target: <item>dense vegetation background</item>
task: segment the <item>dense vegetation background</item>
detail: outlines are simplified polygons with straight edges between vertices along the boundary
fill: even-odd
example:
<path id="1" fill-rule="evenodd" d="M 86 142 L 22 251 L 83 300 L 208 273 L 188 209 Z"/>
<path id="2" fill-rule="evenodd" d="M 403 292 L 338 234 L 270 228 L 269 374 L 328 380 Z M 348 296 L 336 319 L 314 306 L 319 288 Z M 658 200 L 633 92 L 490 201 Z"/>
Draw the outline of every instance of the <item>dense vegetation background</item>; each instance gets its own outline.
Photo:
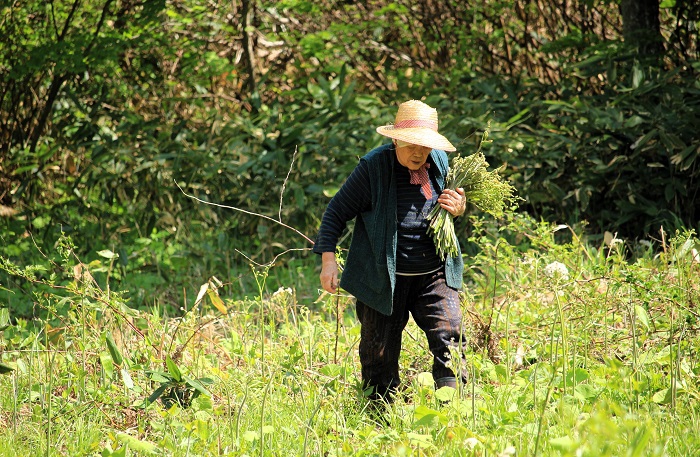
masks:
<path id="1" fill-rule="evenodd" d="M 690 0 L 343 1 L 339 0 L 0 0 L 0 456 L 262 455 L 345 456 L 688 456 L 700 449 L 700 325 L 699 158 L 700 150 L 700 3 Z M 440 110 L 442 132 L 465 154 L 473 152 L 481 132 L 491 125 L 487 159 L 513 182 L 522 197 L 521 206 L 497 221 L 476 213 L 459 221 L 466 266 L 462 306 L 469 351 L 453 360 L 469 373 L 459 390 L 433 388 L 428 347 L 413 321 L 404 332 L 401 366 L 403 394 L 379 416 L 368 411 L 362 395 L 357 349 L 360 330 L 350 296 L 319 293 L 317 259 L 308 251 L 327 202 L 364 153 L 384 140 L 373 129 L 393 121 L 398 102 L 421 97 Z"/>
<path id="2" fill-rule="evenodd" d="M 155 301 L 177 307 L 187 290 L 215 272 L 223 276 L 252 259 L 264 263 L 287 249 L 311 247 L 303 237 L 269 220 L 202 204 L 184 195 L 177 186 L 202 199 L 270 216 L 313 238 L 326 202 L 362 154 L 382 141 L 373 127 L 392 122 L 397 103 L 419 97 L 440 109 L 442 130 L 466 154 L 474 149 L 478 132 L 491 120 L 493 143 L 486 152 L 493 167 L 503 167 L 524 198 L 520 210 L 555 223 L 585 224 L 592 238 L 608 231 L 629 239 L 658 236 L 659 227 L 698 229 L 700 93 L 699 5 L 692 0 L 636 1 L 402 1 L 345 2 L 341 1 L 98 0 L 82 1 L 7 0 L 2 3 L 0 26 L 0 252 L 22 264 L 36 263 L 37 248 L 50 252 L 61 233 L 69 234 L 87 263 L 105 248 L 120 255 L 111 278 L 117 288 L 126 272 L 135 272 L 129 285 L 134 306 Z M 13 298 L 19 313 L 28 313 L 33 299 Z M 286 255 L 283 261 L 310 257 L 304 251 Z"/>

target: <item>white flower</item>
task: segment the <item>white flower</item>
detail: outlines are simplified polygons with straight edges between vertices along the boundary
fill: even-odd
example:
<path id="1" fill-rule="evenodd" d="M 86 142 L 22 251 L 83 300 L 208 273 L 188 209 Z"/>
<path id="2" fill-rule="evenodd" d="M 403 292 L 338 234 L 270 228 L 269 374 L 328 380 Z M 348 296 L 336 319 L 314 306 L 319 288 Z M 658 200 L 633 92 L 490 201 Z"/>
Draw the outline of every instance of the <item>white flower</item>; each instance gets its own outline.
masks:
<path id="1" fill-rule="evenodd" d="M 277 297 L 281 295 L 292 295 L 293 292 L 291 288 L 285 288 L 281 286 L 278 290 L 274 292 L 272 296 L 275 297 Z"/>
<path id="2" fill-rule="evenodd" d="M 512 456 L 516 455 L 517 452 L 514 446 L 509 446 L 505 448 L 502 453 L 498 454 L 499 457 L 503 457 Z"/>
<path id="3" fill-rule="evenodd" d="M 610 248 L 614 247 L 617 244 L 624 243 L 622 239 L 617 238 L 617 233 L 613 234 L 611 232 L 607 231 L 604 234 L 604 243 Z"/>
<path id="4" fill-rule="evenodd" d="M 448 368 L 451 368 L 452 366 L 452 359 L 450 353 L 446 352 L 444 354 L 445 361 L 444 366 Z"/>
<path id="5" fill-rule="evenodd" d="M 480 442 L 477 438 L 473 437 L 469 437 L 471 438 L 467 438 L 464 442 L 465 447 L 469 450 L 473 450 L 476 446 L 480 444 Z"/>
<path id="6" fill-rule="evenodd" d="M 547 277 L 556 279 L 567 280 L 569 279 L 569 273 L 567 267 L 562 262 L 554 261 L 546 266 L 544 269 L 544 273 Z"/>

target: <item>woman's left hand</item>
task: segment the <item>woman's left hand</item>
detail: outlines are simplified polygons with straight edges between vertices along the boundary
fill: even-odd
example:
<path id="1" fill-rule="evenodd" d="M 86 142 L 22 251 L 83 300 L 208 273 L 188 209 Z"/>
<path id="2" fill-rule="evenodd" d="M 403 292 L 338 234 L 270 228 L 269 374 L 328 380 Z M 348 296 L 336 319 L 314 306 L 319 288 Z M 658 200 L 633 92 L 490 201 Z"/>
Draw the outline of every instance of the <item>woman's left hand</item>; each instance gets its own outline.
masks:
<path id="1" fill-rule="evenodd" d="M 465 193 L 463 188 L 458 188 L 455 190 L 445 189 L 439 197 L 438 202 L 442 207 L 455 217 L 460 216 L 466 211 L 466 200 Z"/>

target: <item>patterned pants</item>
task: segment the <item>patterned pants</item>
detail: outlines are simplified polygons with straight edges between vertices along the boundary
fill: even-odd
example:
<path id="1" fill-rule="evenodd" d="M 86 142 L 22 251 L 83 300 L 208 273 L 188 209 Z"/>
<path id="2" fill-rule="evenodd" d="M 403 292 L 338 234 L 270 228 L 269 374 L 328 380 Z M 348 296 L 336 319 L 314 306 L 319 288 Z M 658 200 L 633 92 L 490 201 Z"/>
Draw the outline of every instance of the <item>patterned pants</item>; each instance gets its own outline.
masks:
<path id="1" fill-rule="evenodd" d="M 363 387 L 373 387 L 372 398 L 383 397 L 389 399 L 400 383 L 399 366 L 402 333 L 408 321 L 410 312 L 414 320 L 426 335 L 433 358 L 432 374 L 438 388 L 447 385 L 456 386 L 456 375 L 450 365 L 456 368 L 460 366 L 465 367 L 464 358 L 461 365 L 456 359 L 449 364 L 451 357 L 450 348 L 456 349 L 462 358 L 468 343 L 462 329 L 462 318 L 458 291 L 446 286 L 444 270 L 418 276 L 397 276 L 393 302 L 393 312 L 391 316 L 387 316 L 358 301 L 356 305 L 358 318 L 361 324 L 361 334 L 359 353 L 362 370 Z M 464 370 L 461 374 L 462 382 L 467 381 Z"/>

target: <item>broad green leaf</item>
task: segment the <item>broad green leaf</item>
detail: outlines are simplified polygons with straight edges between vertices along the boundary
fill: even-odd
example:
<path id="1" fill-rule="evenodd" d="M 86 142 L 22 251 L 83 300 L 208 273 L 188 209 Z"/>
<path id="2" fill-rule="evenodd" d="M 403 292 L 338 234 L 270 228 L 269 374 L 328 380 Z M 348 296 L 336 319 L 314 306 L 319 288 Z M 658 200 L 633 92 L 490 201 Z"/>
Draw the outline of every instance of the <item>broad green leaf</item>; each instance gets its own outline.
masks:
<path id="1" fill-rule="evenodd" d="M 166 365 L 170 374 L 175 381 L 178 382 L 182 382 L 183 378 L 181 372 L 173 360 L 172 360 L 169 355 L 166 359 Z"/>
<path id="2" fill-rule="evenodd" d="M 436 399 L 444 402 L 451 401 L 455 396 L 458 390 L 451 387 L 444 386 L 436 390 L 434 394 Z"/>
<path id="3" fill-rule="evenodd" d="M 154 443 L 149 442 L 140 440 L 132 436 L 121 432 L 117 434 L 117 439 L 121 442 L 125 444 L 131 449 L 138 452 L 149 454 L 155 454 L 158 449 Z"/>
<path id="4" fill-rule="evenodd" d="M 423 405 L 419 405 L 414 412 L 414 418 L 416 419 L 415 426 L 430 426 L 439 424 L 446 425 L 449 419 L 446 415 L 441 412 L 427 407 Z"/>
<path id="5" fill-rule="evenodd" d="M 412 432 L 407 432 L 406 436 L 411 444 L 419 446 L 423 448 L 428 447 L 433 447 L 433 439 L 432 435 L 426 434 L 420 434 Z"/>
<path id="6" fill-rule="evenodd" d="M 596 398 L 598 394 L 598 392 L 592 385 L 588 384 L 577 384 L 574 390 L 574 396 L 584 401 L 587 401 Z"/>
<path id="7" fill-rule="evenodd" d="M 629 148 L 635 150 L 642 147 L 651 139 L 656 136 L 658 132 L 656 129 L 653 129 L 638 138 Z"/>
<path id="8" fill-rule="evenodd" d="M 22 358 L 16 360 L 16 365 L 19 370 L 19 372 L 23 374 L 27 374 L 28 370 L 28 368 L 26 364 Z"/>
<path id="9" fill-rule="evenodd" d="M 260 437 L 259 433 L 255 431 L 250 431 L 250 430 L 243 433 L 243 438 L 245 441 L 252 442 L 259 439 Z"/>
<path id="10" fill-rule="evenodd" d="M 167 384 L 163 384 L 157 388 L 148 398 L 147 400 L 147 404 L 151 404 L 155 402 L 170 386 Z"/>
<path id="11" fill-rule="evenodd" d="M 317 85 L 310 83 L 307 84 L 307 89 L 310 95 L 315 99 L 321 99 L 323 96 L 323 92 L 322 88 Z"/>
<path id="12" fill-rule="evenodd" d="M 506 121 L 507 127 L 505 128 L 509 129 L 514 126 L 518 123 L 523 122 L 527 119 L 526 115 L 530 112 L 530 107 L 523 109 L 515 115 Z"/>
<path id="13" fill-rule="evenodd" d="M 649 320 L 648 315 L 646 311 L 643 307 L 639 305 L 635 305 L 635 314 L 637 318 L 642 324 L 645 328 L 647 330 L 651 329 L 650 328 Z"/>
<path id="14" fill-rule="evenodd" d="M 105 373 L 105 377 L 111 381 L 114 375 L 114 362 L 112 356 L 107 352 L 101 352 L 99 356 L 100 362 L 103 369 Z"/>
<path id="15" fill-rule="evenodd" d="M 567 376 L 567 381 L 570 383 L 574 382 L 578 384 L 589 379 L 589 374 L 585 369 L 581 368 L 576 368 L 568 371 Z"/>
<path id="16" fill-rule="evenodd" d="M 672 389 L 668 388 L 667 389 L 663 389 L 655 393 L 652 397 L 652 401 L 658 404 L 670 404 L 672 399 Z"/>
<path id="17" fill-rule="evenodd" d="M 320 369 L 321 374 L 322 374 L 329 377 L 335 377 L 341 374 L 341 368 L 339 365 L 335 364 L 327 364 Z"/>
<path id="18" fill-rule="evenodd" d="M 632 71 L 632 85 L 634 88 L 638 88 L 641 83 L 643 82 L 644 78 L 644 73 L 643 71 L 639 66 L 635 65 Z"/>
<path id="19" fill-rule="evenodd" d="M 8 308 L 0 308 L 0 331 L 2 331 L 8 328 L 9 327 L 11 322 Z"/>
<path id="20" fill-rule="evenodd" d="M 171 380 L 172 379 L 168 378 L 168 374 L 163 372 L 150 372 L 149 375 L 150 379 L 156 382 L 165 383 L 167 383 L 171 381 Z"/>
<path id="21" fill-rule="evenodd" d="M 192 405 L 195 410 L 199 411 L 212 412 L 214 407 L 211 397 L 206 395 L 200 395 L 192 401 Z"/>
<path id="22" fill-rule="evenodd" d="M 124 385 L 128 390 L 130 390 L 134 388 L 134 384 L 132 379 L 127 369 L 123 367 L 120 371 Z"/>
<path id="23" fill-rule="evenodd" d="M 356 83 L 356 80 L 352 80 L 343 94 L 338 106 L 338 109 L 343 110 L 348 104 L 352 99 L 352 97 Z"/>
<path id="24" fill-rule="evenodd" d="M 677 251 L 674 257 L 676 261 L 685 259 L 695 246 L 695 242 L 692 238 L 688 238 L 681 246 Z"/>
<path id="25" fill-rule="evenodd" d="M 10 366 L 9 364 L 1 363 L 0 364 L 0 374 L 5 374 L 10 373 L 15 370 L 15 367 Z"/>
<path id="26" fill-rule="evenodd" d="M 556 438 L 550 440 L 549 442 L 553 449 L 562 452 L 569 452 L 577 447 L 576 443 L 568 436 Z"/>
<path id="27" fill-rule="evenodd" d="M 184 382 L 185 382 L 191 387 L 202 394 L 210 397 L 212 396 L 211 394 L 198 379 L 193 379 L 187 376 L 183 376 L 182 378 Z"/>
<path id="28" fill-rule="evenodd" d="M 121 447 L 115 451 L 111 451 L 111 448 L 103 450 L 101 455 L 103 456 L 101 457 L 126 457 L 126 451 L 128 447 L 127 445 Z"/>
<path id="29" fill-rule="evenodd" d="M 96 253 L 100 256 L 111 260 L 111 259 L 115 259 L 119 257 L 119 254 L 115 253 L 110 250 L 101 250 Z"/>
<path id="30" fill-rule="evenodd" d="M 416 376 L 416 380 L 420 385 L 425 386 L 433 386 L 434 384 L 434 380 L 432 374 L 427 372 L 421 372 Z"/>
<path id="31" fill-rule="evenodd" d="M 112 335 L 110 331 L 105 331 L 105 338 L 109 352 L 111 355 L 113 362 L 118 366 L 122 366 L 123 359 L 121 354 L 114 340 Z"/>

